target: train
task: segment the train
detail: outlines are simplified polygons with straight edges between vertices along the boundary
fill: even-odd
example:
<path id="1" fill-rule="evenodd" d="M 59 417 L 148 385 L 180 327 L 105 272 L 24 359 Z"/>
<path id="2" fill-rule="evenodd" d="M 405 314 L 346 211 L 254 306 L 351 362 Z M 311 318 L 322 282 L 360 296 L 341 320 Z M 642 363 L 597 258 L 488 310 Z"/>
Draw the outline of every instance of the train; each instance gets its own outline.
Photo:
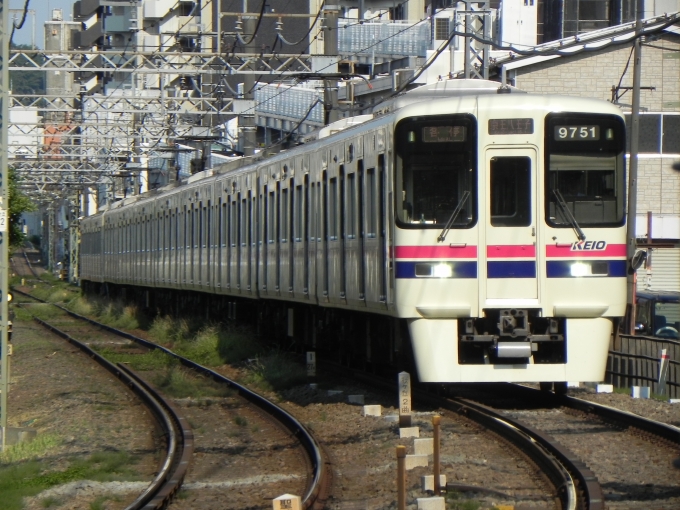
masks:
<path id="1" fill-rule="evenodd" d="M 205 303 L 225 302 L 230 318 L 239 304 L 260 309 L 260 324 L 278 322 L 303 348 L 335 353 L 341 359 L 377 365 L 408 362 L 422 383 L 533 382 L 562 392 L 568 381 L 602 381 L 613 327 L 626 310 L 626 130 L 621 109 L 603 100 L 526 93 L 513 87 L 482 80 L 445 80 L 407 92 L 376 107 L 373 114 L 343 119 L 319 130 L 298 145 L 268 157 L 243 158 L 234 166 L 206 171 L 160 189 L 116 202 L 80 221 L 80 281 L 89 288 L 141 289 L 147 303 L 163 296 L 203 296 Z"/>

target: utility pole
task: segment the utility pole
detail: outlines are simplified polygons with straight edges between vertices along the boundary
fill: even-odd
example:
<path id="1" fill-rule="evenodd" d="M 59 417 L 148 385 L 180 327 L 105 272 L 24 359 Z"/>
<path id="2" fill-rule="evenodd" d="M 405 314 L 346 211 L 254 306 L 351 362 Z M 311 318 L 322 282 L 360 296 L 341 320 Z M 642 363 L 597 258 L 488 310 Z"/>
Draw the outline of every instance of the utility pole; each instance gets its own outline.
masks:
<path id="1" fill-rule="evenodd" d="M 631 264 L 636 251 L 636 224 L 637 202 L 638 157 L 639 147 L 639 122 L 640 100 L 641 68 L 641 41 L 639 36 L 642 28 L 642 18 L 644 6 L 644 0 L 637 0 L 636 17 L 636 37 L 634 43 L 633 66 L 633 89 L 630 134 L 630 150 L 628 198 L 627 217 L 627 258 L 629 265 L 627 284 L 627 307 L 630 314 L 628 328 L 631 334 L 635 334 L 635 315 L 636 271 Z"/>
<path id="2" fill-rule="evenodd" d="M 245 104 L 252 104 L 253 107 L 244 111 L 239 117 L 239 125 L 243 142 L 242 148 L 245 156 L 251 156 L 255 153 L 256 139 L 255 111 L 254 106 L 254 98 L 255 74 L 246 74 L 244 77 L 243 88 Z M 243 37 L 246 43 L 245 52 L 248 53 L 257 54 L 257 45 L 255 41 L 257 21 L 257 17 L 253 15 L 245 15 L 243 18 Z"/>
<path id="3" fill-rule="evenodd" d="M 8 70 L 9 52 L 9 39 L 11 32 L 9 21 L 9 0 L 0 0 L 0 149 L 0 354 L 1 358 L 0 365 L 0 426 L 2 430 L 2 450 L 7 446 L 7 409 L 9 385 L 8 324 L 9 234 L 8 188 L 7 173 L 8 163 L 7 158 L 9 110 L 8 106 L 9 96 L 9 74 Z"/>
<path id="4" fill-rule="evenodd" d="M 334 57 L 337 61 L 338 53 L 338 6 L 324 6 L 324 56 Z M 338 89 L 337 80 L 327 79 L 324 82 L 324 94 L 325 124 L 330 124 L 340 119 L 338 107 Z"/>

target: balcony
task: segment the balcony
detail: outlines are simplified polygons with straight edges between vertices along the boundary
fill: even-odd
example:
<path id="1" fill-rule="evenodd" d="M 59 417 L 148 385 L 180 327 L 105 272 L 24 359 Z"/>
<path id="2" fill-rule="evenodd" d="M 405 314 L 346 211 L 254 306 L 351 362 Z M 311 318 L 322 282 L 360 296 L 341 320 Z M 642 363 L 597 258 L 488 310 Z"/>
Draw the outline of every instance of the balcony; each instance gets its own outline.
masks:
<path id="1" fill-rule="evenodd" d="M 88 30 L 73 33 L 73 44 L 75 49 L 86 49 L 102 43 L 101 37 L 102 38 L 104 34 L 101 22 L 97 20 Z"/>

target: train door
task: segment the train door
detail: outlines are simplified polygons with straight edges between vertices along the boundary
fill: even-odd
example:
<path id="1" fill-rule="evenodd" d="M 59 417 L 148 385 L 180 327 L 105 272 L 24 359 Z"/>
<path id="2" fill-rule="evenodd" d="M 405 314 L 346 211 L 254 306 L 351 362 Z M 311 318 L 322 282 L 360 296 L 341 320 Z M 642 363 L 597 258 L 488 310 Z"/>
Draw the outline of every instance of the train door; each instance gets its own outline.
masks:
<path id="1" fill-rule="evenodd" d="M 239 284 L 241 293 L 249 294 L 250 288 L 250 271 L 249 267 L 251 258 L 251 222 L 252 220 L 250 207 L 252 202 L 251 197 L 251 192 L 246 190 L 245 185 L 241 194 L 240 227 L 240 241 L 241 245 L 239 267 Z"/>
<path id="2" fill-rule="evenodd" d="M 315 217 L 317 241 L 317 258 L 316 262 L 317 270 L 317 295 L 320 302 L 328 302 L 329 292 L 329 286 L 327 266 L 328 254 L 327 226 L 328 220 L 328 175 L 326 170 L 322 174 L 322 182 L 317 183 L 316 204 L 317 209 L 320 213 L 316 219 Z"/>
<path id="3" fill-rule="evenodd" d="M 535 204 L 537 195 L 536 170 L 537 152 L 531 148 L 487 149 L 485 161 L 486 212 L 485 239 L 486 253 L 480 253 L 480 272 L 486 276 L 486 302 L 481 306 L 502 305 L 502 301 L 493 302 L 492 300 L 521 299 L 536 300 L 538 296 L 536 233 L 537 229 Z M 485 293 L 480 289 L 480 296 Z"/>
<path id="4" fill-rule="evenodd" d="M 248 284 L 247 289 L 253 295 L 257 295 L 257 276 L 258 252 L 257 245 L 259 233 L 258 203 L 257 194 L 258 184 L 256 179 L 255 184 L 251 184 L 248 214 L 249 216 L 249 222 L 250 256 L 248 266 Z M 247 179 L 255 179 L 255 175 L 251 174 Z"/>
<path id="5" fill-rule="evenodd" d="M 229 267 L 228 286 L 232 294 L 238 293 L 239 287 L 238 272 L 239 254 L 238 231 L 238 198 L 234 188 L 232 192 L 233 194 L 229 196 L 228 217 L 227 223 L 228 235 L 229 257 Z"/>
<path id="6" fill-rule="evenodd" d="M 346 289 L 346 296 L 348 304 L 355 306 L 361 306 L 365 303 L 364 298 L 365 296 L 363 282 L 363 204 L 361 198 L 363 189 L 362 187 L 363 171 L 360 160 L 357 170 L 345 173 L 344 186 L 344 203 L 341 203 L 341 214 L 343 222 L 344 266 Z"/>
<path id="7" fill-rule="evenodd" d="M 292 281 L 290 279 L 292 268 L 290 258 L 292 252 L 290 230 L 291 205 L 292 199 L 291 195 L 294 188 L 293 180 L 285 180 L 282 178 L 279 189 L 279 217 L 278 260 L 277 269 L 278 273 L 277 278 L 277 286 L 283 296 L 287 295 L 292 289 Z M 284 176 L 288 174 L 288 167 L 284 165 L 283 172 Z"/>

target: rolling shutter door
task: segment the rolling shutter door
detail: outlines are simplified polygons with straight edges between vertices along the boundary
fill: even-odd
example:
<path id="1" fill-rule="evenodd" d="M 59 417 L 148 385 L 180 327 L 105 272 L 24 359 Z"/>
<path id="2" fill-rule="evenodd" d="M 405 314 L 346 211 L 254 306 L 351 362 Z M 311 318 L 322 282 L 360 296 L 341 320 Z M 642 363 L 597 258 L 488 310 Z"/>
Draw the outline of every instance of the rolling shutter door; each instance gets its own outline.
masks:
<path id="1" fill-rule="evenodd" d="M 651 270 L 651 290 L 671 290 L 676 291 L 680 290 L 680 248 L 657 248 L 652 251 Z"/>

